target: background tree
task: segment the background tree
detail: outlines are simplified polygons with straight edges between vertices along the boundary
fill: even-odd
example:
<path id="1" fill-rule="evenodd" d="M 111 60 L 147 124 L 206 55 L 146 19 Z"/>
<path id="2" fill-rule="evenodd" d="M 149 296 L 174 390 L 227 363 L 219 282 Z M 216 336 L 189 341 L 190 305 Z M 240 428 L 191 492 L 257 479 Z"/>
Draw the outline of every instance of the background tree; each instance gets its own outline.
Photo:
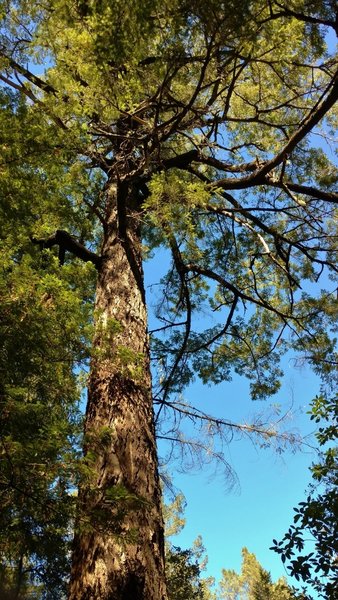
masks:
<path id="1" fill-rule="evenodd" d="M 184 496 L 181 493 L 176 495 L 173 501 L 164 505 L 165 532 L 166 542 L 166 575 L 168 594 L 169 600 L 217 600 L 212 588 L 214 581 L 212 577 L 202 577 L 202 573 L 206 567 L 208 559 L 200 536 L 194 542 L 192 548 L 187 549 L 183 549 L 174 545 L 171 540 L 172 536 L 177 535 L 181 531 L 185 524 L 184 512 L 185 502 Z"/>
<path id="2" fill-rule="evenodd" d="M 167 581 L 168 597 L 173 600 L 208 600 L 212 597 L 210 591 L 206 589 L 206 583 L 201 580 L 201 568 L 194 554 L 193 550 L 183 550 L 178 547 L 172 546 L 168 551 L 166 555 L 166 575 Z"/>
<path id="3" fill-rule="evenodd" d="M 298 595 L 287 583 L 285 578 L 278 579 L 276 583 L 273 583 L 269 572 L 262 567 L 254 554 L 243 548 L 242 553 L 242 566 L 239 574 L 232 570 L 223 569 L 219 589 L 219 599 L 225 600 L 301 600 L 302 596 Z"/>
<path id="4" fill-rule="evenodd" d="M 78 510 L 69 598 L 165 599 L 163 530 L 155 435 L 181 447 L 184 459 L 205 451 L 226 464 L 221 445 L 237 433 L 256 435 L 265 444 L 275 437 L 282 445 L 287 438 L 262 421 L 238 426 L 182 400 L 182 390 L 196 376 L 208 384 L 231 379 L 233 371 L 250 378 L 252 398 L 264 398 L 278 390 L 281 376 L 279 358 L 289 347 L 298 351 L 324 373 L 336 362 L 330 329 L 334 317 L 335 285 L 328 277 L 336 275 L 336 236 L 337 170 L 313 136 L 314 131 L 328 140 L 335 123 L 338 92 L 336 57 L 326 48 L 327 31 L 337 32 L 336 6 L 329 1 L 296 0 L 286 3 L 258 0 L 239 3 L 197 0 L 182 2 L 111 2 L 50 0 L 44 4 L 17 0 L 1 3 L 1 82 L 26 99 L 25 111 L 39 126 L 31 135 L 39 147 L 31 181 L 42 180 L 47 191 L 43 196 L 31 186 L 25 197 L 39 204 L 33 219 L 23 223 L 21 249 L 36 253 L 39 246 L 52 253 L 46 276 L 72 296 L 59 306 L 71 306 L 75 294 L 79 299 L 79 331 L 86 326 L 82 310 L 89 295 L 83 283 L 87 275 L 90 294 L 94 267 L 97 272 L 93 336 Z M 156 311 L 159 323 L 152 335 L 153 387 L 151 377 L 142 258 L 161 247 L 171 253 L 172 263 L 162 281 Z M 25 137 L 15 145 L 25 168 L 35 144 L 25 144 Z M 185 422 L 194 420 L 199 432 L 193 441 L 184 434 Z M 14 239 L 8 254 L 12 261 L 16 255 Z M 68 378 L 77 359 L 77 351 L 69 364 Z M 13 109 L 9 116 L 15 124 L 18 112 Z M 44 278 L 40 268 L 32 268 L 37 277 Z M 318 293 L 318 280 L 323 277 L 323 291 Z M 54 162 L 59 170 L 55 187 Z M 198 318 L 205 314 L 205 330 Z"/>
<path id="5" fill-rule="evenodd" d="M 274 541 L 273 549 L 280 554 L 283 561 L 289 563 L 288 568 L 291 575 L 314 588 L 319 596 L 328 600 L 333 600 L 337 599 L 338 580 L 337 567 L 338 545 L 337 516 L 338 512 L 337 443 L 338 434 L 337 423 L 338 409 L 337 400 L 335 396 L 328 400 L 323 396 L 317 396 L 311 405 L 311 418 L 321 425 L 316 435 L 319 445 L 322 449 L 318 462 L 312 465 L 311 469 L 314 481 L 309 490 L 307 498 L 296 507 L 293 523 L 281 542 Z"/>

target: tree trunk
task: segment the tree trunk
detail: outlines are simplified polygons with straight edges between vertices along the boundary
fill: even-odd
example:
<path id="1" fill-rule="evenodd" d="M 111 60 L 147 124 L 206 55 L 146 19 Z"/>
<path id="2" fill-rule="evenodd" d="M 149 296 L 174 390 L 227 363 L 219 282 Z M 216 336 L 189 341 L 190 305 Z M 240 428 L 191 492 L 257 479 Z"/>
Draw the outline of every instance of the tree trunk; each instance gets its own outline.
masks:
<path id="1" fill-rule="evenodd" d="M 85 465 L 84 481 L 80 487 L 78 521 L 74 544 L 69 600 L 166 600 L 164 574 L 164 536 L 153 417 L 147 321 L 143 282 L 140 234 L 140 211 L 127 190 L 112 187 L 110 193 L 109 219 L 103 245 L 103 258 L 99 273 L 97 286 L 94 348 L 89 381 L 84 443 Z"/>

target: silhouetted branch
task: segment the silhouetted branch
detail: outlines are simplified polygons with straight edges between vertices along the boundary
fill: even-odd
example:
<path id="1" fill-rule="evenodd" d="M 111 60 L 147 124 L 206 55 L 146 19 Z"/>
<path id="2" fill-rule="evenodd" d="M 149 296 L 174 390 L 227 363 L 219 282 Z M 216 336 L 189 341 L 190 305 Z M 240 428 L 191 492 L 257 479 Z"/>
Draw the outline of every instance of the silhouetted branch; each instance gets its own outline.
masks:
<path id="1" fill-rule="evenodd" d="M 102 259 L 96 253 L 92 252 L 76 240 L 67 232 L 63 230 L 57 230 L 54 234 L 46 238 L 39 239 L 31 238 L 31 241 L 36 244 L 39 244 L 42 249 L 45 248 L 49 249 L 56 245 L 59 246 L 59 256 L 60 264 L 63 264 L 66 251 L 70 252 L 85 262 L 92 262 L 96 268 L 99 268 Z"/>

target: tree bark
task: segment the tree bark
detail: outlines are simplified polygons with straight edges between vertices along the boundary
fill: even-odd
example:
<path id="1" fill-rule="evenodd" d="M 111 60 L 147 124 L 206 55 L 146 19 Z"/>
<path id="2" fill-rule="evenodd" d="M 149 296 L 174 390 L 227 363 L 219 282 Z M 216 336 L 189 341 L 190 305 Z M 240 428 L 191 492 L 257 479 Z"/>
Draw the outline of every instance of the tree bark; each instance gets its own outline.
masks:
<path id="1" fill-rule="evenodd" d="M 79 491 L 79 511 L 74 543 L 69 600 L 167 600 L 164 573 L 164 536 L 153 416 L 147 320 L 143 282 L 140 233 L 140 211 L 128 190 L 112 186 L 109 195 L 108 217 L 97 286 L 94 346 L 88 389 L 88 401 L 86 415 L 84 452 L 85 456 L 84 479 Z"/>

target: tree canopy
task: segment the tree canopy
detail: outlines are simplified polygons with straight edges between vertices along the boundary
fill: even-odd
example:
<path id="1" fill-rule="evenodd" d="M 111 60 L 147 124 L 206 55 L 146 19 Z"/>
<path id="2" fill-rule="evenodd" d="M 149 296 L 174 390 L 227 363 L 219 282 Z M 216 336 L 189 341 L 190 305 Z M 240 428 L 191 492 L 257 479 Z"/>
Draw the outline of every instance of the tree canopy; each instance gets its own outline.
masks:
<path id="1" fill-rule="evenodd" d="M 227 462 L 221 447 L 237 432 L 284 444 L 288 438 L 269 423 L 236 424 L 209 411 L 186 401 L 182 393 L 195 377 L 210 385 L 230 380 L 235 373 L 249 378 L 252 399 L 263 399 L 278 391 L 282 375 L 279 358 L 291 349 L 327 381 L 337 364 L 334 330 L 337 314 L 337 173 L 332 149 L 337 121 L 337 60 L 332 41 L 337 31 L 337 12 L 334 0 L 267 0 L 223 1 L 93 0 L 30 2 L 23 0 L 4 0 L 0 2 L 1 160 L 1 309 L 3 341 L 1 352 L 1 491 L 5 507 L 0 522 L 1 531 L 11 532 L 1 546 L 3 589 L 16 588 L 19 597 L 24 586 L 43 580 L 51 593 L 53 577 L 48 575 L 52 547 L 67 572 L 65 558 L 74 521 L 75 491 L 80 483 L 72 579 L 83 579 L 78 570 L 89 558 L 95 575 L 84 592 L 72 591 L 70 599 L 115 593 L 122 600 L 133 591 L 136 599 L 165 597 L 163 578 L 163 537 L 154 435 L 181 449 L 183 461 L 196 454 Z M 162 250 L 170 256 L 169 270 L 159 282 L 149 356 L 142 263 Z M 79 455 L 80 443 L 78 407 L 82 392 L 80 371 L 90 363 L 83 460 Z M 185 425 L 194 421 L 197 437 L 186 434 Z M 122 566 L 123 539 L 128 539 L 128 557 Z M 158 591 L 148 591 L 151 580 Z"/>

